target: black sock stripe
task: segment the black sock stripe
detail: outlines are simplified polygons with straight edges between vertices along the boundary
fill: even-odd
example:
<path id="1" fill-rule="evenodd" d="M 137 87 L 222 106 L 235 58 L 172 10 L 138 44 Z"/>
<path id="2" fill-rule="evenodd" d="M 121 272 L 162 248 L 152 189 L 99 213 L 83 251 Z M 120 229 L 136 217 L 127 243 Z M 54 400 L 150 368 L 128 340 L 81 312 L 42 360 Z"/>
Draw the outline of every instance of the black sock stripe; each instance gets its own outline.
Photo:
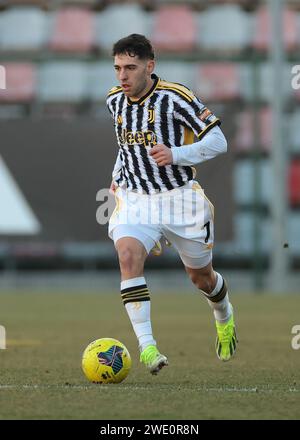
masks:
<path id="1" fill-rule="evenodd" d="M 144 292 L 146 293 L 135 294 L 122 296 L 122 299 L 123 301 L 128 299 L 135 298 L 145 297 L 150 296 L 149 293 L 150 292 Z"/>
<path id="2" fill-rule="evenodd" d="M 130 291 L 132 292 L 122 293 L 121 291 L 121 295 L 123 296 L 130 295 L 136 293 L 149 292 L 149 289 L 148 291 L 147 287 L 144 289 L 139 289 Z"/>
<path id="3" fill-rule="evenodd" d="M 222 301 L 225 297 L 227 293 L 228 289 L 227 290 L 227 285 L 225 280 L 223 277 L 223 282 L 222 287 L 219 292 L 215 295 L 213 296 L 209 296 L 211 295 L 205 294 L 205 295 L 210 301 L 214 302 L 218 302 Z"/>
<path id="4" fill-rule="evenodd" d="M 143 285 L 136 286 L 124 289 L 121 289 L 121 294 L 122 294 L 126 293 L 131 292 L 145 288 L 147 288 L 147 284 L 143 284 Z"/>

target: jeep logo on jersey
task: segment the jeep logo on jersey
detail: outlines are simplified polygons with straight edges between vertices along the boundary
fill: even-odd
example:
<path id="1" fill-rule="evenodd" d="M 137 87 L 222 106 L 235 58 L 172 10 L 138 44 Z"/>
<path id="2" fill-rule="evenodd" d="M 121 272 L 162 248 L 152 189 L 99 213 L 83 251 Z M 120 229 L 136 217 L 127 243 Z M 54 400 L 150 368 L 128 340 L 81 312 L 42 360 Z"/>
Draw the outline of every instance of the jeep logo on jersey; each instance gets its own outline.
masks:
<path id="1" fill-rule="evenodd" d="M 156 135 L 153 131 L 149 130 L 144 132 L 142 131 L 133 132 L 126 129 L 123 129 L 121 135 L 120 137 L 119 135 L 119 140 L 121 144 L 135 145 L 135 144 L 147 146 L 156 145 L 157 143 L 157 139 Z"/>

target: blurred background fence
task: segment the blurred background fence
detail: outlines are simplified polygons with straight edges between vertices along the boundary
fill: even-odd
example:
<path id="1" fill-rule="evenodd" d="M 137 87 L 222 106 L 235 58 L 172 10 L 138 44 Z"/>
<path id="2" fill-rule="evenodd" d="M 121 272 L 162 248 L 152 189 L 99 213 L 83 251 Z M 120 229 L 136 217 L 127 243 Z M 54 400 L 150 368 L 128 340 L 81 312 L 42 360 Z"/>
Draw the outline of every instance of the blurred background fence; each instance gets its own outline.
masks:
<path id="1" fill-rule="evenodd" d="M 6 89 L 0 89 L 0 272 L 14 276 L 25 271 L 76 271 L 81 274 L 118 268 L 113 244 L 107 237 L 106 227 L 96 223 L 96 191 L 110 186 L 110 178 L 117 151 L 112 122 L 105 105 L 106 92 L 116 84 L 110 51 L 114 41 L 133 32 L 145 34 L 153 42 L 157 57 L 157 74 L 162 78 L 188 85 L 222 120 L 222 128 L 228 140 L 229 151 L 227 155 L 197 167 L 199 181 L 216 207 L 216 224 L 215 265 L 218 269 L 247 274 L 256 289 L 268 288 L 274 241 L 274 220 L 272 213 L 274 174 L 271 157 L 275 145 L 272 137 L 273 99 L 272 77 L 274 70 L 270 56 L 272 39 L 270 2 L 258 1 L 146 0 L 142 1 L 58 0 L 54 1 L 0 0 L 0 64 L 5 69 Z M 300 0 L 282 2 L 282 38 L 284 53 L 282 65 L 282 130 L 284 154 L 286 158 L 286 181 L 282 182 L 286 208 L 284 238 L 281 249 L 288 262 L 287 289 L 294 289 L 300 281 L 300 89 L 292 89 L 292 67 L 300 62 Z M 182 266 L 173 249 L 166 248 L 160 258 L 149 258 L 148 268 L 176 269 Z"/>

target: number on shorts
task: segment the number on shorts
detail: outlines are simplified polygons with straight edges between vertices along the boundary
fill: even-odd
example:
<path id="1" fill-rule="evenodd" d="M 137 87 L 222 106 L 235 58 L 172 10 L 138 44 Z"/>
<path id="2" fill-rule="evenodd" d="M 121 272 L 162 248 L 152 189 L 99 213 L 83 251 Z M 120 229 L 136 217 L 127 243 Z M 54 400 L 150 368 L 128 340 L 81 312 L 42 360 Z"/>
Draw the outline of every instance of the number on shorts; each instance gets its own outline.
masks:
<path id="1" fill-rule="evenodd" d="M 207 233 L 205 239 L 205 243 L 207 243 L 209 239 L 210 235 L 210 223 L 209 221 L 204 225 L 204 229 L 205 228 L 207 229 Z"/>

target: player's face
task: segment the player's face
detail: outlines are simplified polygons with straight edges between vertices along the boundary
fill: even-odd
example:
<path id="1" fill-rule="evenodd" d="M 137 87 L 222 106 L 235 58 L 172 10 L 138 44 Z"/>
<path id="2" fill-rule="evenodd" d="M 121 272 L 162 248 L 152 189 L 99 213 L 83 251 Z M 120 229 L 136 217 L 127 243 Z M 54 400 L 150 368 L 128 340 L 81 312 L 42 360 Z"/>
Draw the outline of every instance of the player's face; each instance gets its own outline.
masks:
<path id="1" fill-rule="evenodd" d="M 142 60 L 135 56 L 134 57 L 127 54 L 120 54 L 115 56 L 114 62 L 114 66 L 116 73 L 117 78 L 122 88 L 125 95 L 131 98 L 137 99 L 143 96 L 151 87 L 153 82 L 151 78 L 151 74 L 154 69 L 154 64 L 155 64 L 153 60 Z"/>

